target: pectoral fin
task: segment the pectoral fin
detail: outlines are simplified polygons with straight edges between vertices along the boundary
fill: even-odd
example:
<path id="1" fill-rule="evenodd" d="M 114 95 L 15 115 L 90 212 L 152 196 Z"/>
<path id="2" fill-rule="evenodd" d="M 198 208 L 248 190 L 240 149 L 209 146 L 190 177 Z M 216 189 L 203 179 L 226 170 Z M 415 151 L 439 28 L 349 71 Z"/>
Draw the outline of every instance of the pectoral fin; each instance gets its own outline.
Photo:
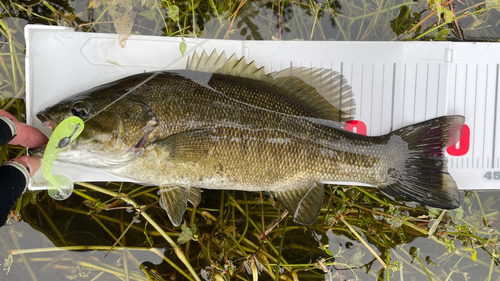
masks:
<path id="1" fill-rule="evenodd" d="M 283 191 L 274 191 L 270 192 L 272 196 L 276 198 L 293 216 L 295 222 L 305 225 L 313 224 L 317 219 L 320 213 L 324 195 L 324 188 L 322 183 L 315 182 L 308 185 L 291 190 Z"/>
<path id="2" fill-rule="evenodd" d="M 159 203 L 162 208 L 166 210 L 168 216 L 171 221 L 175 226 L 179 226 L 182 222 L 182 217 L 185 212 L 187 208 L 187 202 L 190 196 L 190 187 L 172 186 L 160 186 L 160 199 Z"/>
<path id="3" fill-rule="evenodd" d="M 168 150 L 169 153 L 167 159 L 168 161 L 183 162 L 196 162 L 206 157 L 216 144 L 216 137 L 213 131 L 208 129 L 201 129 L 197 130 L 191 130 L 172 135 L 162 140 L 157 142 L 157 144 L 165 146 Z"/>

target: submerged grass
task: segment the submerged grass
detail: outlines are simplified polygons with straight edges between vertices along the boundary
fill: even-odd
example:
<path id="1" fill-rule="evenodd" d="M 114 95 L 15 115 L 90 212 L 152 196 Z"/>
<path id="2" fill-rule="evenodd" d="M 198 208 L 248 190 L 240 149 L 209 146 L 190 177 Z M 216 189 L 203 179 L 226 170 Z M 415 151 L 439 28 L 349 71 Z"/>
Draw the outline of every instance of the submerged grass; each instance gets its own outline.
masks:
<path id="1" fill-rule="evenodd" d="M 230 280 L 397 280 L 410 279 L 449 280 L 473 276 L 488 280 L 499 280 L 499 193 L 467 193 L 460 209 L 444 212 L 419 206 L 410 206 L 390 199 L 375 190 L 352 186 L 328 186 L 320 218 L 317 223 L 306 227 L 294 223 L 282 208 L 263 194 L 228 191 L 204 191 L 202 203 L 196 208 L 188 208 L 182 227 L 173 227 L 158 203 L 157 188 L 125 183 L 80 183 L 71 198 L 61 202 L 52 200 L 45 192 L 27 192 L 19 201 L 14 218 L 23 220 L 43 235 L 30 233 L 23 223 L 0 229 L 0 249 L 5 261 L 3 265 L 7 278 L 23 280 L 46 280 L 58 278 L 86 280 Z M 85 32 L 115 32 L 116 25 L 126 26 L 132 34 L 232 39 L 281 40 L 465 40 L 498 41 L 498 1 L 475 2 L 471 1 L 373 1 L 216 1 L 181 1 L 155 0 L 125 1 L 133 7 L 133 12 L 124 14 L 119 24 L 108 11 L 120 2 L 115 0 L 69 1 L 33 1 L 28 4 L 11 0 L 0 2 L 0 53 L 0 107 L 7 110 L 23 121 L 25 116 L 24 93 L 24 47 L 23 28 L 26 22 L 70 26 Z M 0 148 L 1 162 L 26 154 L 24 148 L 6 145 Z"/>
<path id="2" fill-rule="evenodd" d="M 133 184 L 120 185 L 111 183 L 98 185 L 82 183 L 77 185 L 75 194 L 65 201 L 54 201 L 43 192 L 25 194 L 30 198 L 21 211 L 22 218 L 61 248 L 46 247 L 13 247 L 21 237 L 0 238 L 1 243 L 12 263 L 6 263 L 7 269 L 16 264 L 14 257 L 24 255 L 20 261 L 25 267 L 45 261 L 46 274 L 67 274 L 76 268 L 88 273 L 90 279 L 97 277 L 107 279 L 111 275 L 121 278 L 125 274 L 123 260 L 120 269 L 115 265 L 102 266 L 112 260 L 122 260 L 122 255 L 117 253 L 104 258 L 105 250 L 111 253 L 127 250 L 129 275 L 137 274 L 139 268 L 154 276 L 167 280 L 175 276 L 176 280 L 215 280 L 219 278 L 239 280 L 254 280 L 256 272 L 261 280 L 322 280 L 329 275 L 345 278 L 356 276 L 362 280 L 395 279 L 400 275 L 417 278 L 428 276 L 430 280 L 448 280 L 452 275 L 470 272 L 487 272 L 490 277 L 499 275 L 498 262 L 498 210 L 496 197 L 480 198 L 480 194 L 469 194 L 460 209 L 446 212 L 422 207 L 410 207 L 387 198 L 374 190 L 355 187 L 329 186 L 320 218 L 313 226 L 301 226 L 286 218 L 262 238 L 263 230 L 282 215 L 265 196 L 262 202 L 259 194 L 230 191 L 205 191 L 199 208 L 188 208 L 182 227 L 173 227 L 162 209 L 158 207 L 156 192 L 144 193 L 130 200 L 139 187 Z M 153 264 L 132 260 L 137 251 L 157 254 L 164 261 Z M 85 257 L 73 252 L 64 252 L 63 256 L 72 253 L 72 258 L 66 259 L 59 253 L 64 250 L 79 251 L 102 250 Z M 110 202 L 97 204 L 90 208 L 84 202 L 89 198 L 94 202 Z M 426 239 L 419 247 L 410 246 L 420 239 Z M 431 227 L 437 229 L 430 238 L 426 238 Z M 486 208 L 474 203 L 478 200 L 487 204 Z M 137 221 L 138 214 L 145 219 Z M 118 240 L 121 245 L 112 248 Z"/>

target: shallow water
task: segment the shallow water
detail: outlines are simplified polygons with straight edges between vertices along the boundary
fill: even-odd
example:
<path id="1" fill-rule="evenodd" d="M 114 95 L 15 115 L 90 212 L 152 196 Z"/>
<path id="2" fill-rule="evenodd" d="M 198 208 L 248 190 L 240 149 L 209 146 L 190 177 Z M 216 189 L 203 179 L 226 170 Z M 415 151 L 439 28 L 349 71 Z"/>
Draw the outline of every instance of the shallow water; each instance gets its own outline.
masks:
<path id="1" fill-rule="evenodd" d="M 265 197 L 262 205 L 259 193 L 245 193 L 212 191 L 204 192 L 202 204 L 194 212 L 191 208 L 185 216 L 189 226 L 197 224 L 196 240 L 181 246 L 195 269 L 205 281 L 220 275 L 227 280 L 252 280 L 248 271 L 254 261 L 261 280 L 274 280 L 275 258 L 281 255 L 280 268 L 284 280 L 298 279 L 303 280 L 427 280 L 430 276 L 435 280 L 500 280 L 498 249 L 500 194 L 496 192 L 483 192 L 470 195 L 470 200 L 465 199 L 460 210 L 446 212 L 430 239 L 425 233 L 437 218 L 438 212 L 431 217 L 425 207 L 407 207 L 402 203 L 392 201 L 378 192 L 363 193 L 357 189 L 329 187 L 319 222 L 309 227 L 297 225 L 287 218 L 263 240 L 258 238 L 262 231 L 262 225 L 267 226 L 280 214 Z M 98 212 L 84 203 L 86 195 L 104 202 L 111 197 L 77 186 L 82 195 L 73 195 L 68 201 L 54 202 L 43 192 L 33 197 L 27 193 L 21 213 L 23 221 L 10 223 L 0 229 L 0 253 L 5 260 L 0 279 L 15 280 L 147 280 L 138 265 L 143 264 L 166 280 L 188 280 L 157 254 L 163 254 L 182 269 L 186 269 L 160 234 L 140 217 L 121 242 L 130 249 L 114 251 L 105 258 L 106 250 L 89 250 L 88 246 L 111 246 L 135 217 L 136 210 L 118 209 Z M 393 40 L 398 37 L 389 25 L 398 15 L 401 2 L 385 1 L 378 11 L 377 2 L 359 1 L 350 2 L 342 1 L 319 2 L 312 8 L 310 2 L 290 1 L 279 2 L 282 12 L 278 14 L 278 2 L 250 1 L 242 5 L 232 23 L 230 14 L 222 12 L 230 8 L 234 14 L 241 2 L 215 5 L 222 6 L 215 12 L 208 2 L 198 3 L 195 10 L 197 29 L 193 27 L 192 14 L 180 14 L 181 24 L 166 18 L 167 29 L 158 11 L 153 20 L 147 19 L 145 13 L 152 10 L 148 5 L 136 4 L 137 13 L 133 33 L 161 35 L 170 35 L 178 31 L 180 26 L 192 26 L 182 31 L 188 36 L 190 31 L 207 38 L 283 40 Z M 2 35 L 0 39 L 5 67 L 1 71 L 6 80 L 0 86 L 2 98 L 20 92 L 23 82 L 23 28 L 26 23 L 59 24 L 74 26 L 99 21 L 90 32 L 114 32 L 110 16 L 103 12 L 104 6 L 89 11 L 87 1 L 47 1 L 48 5 L 33 3 L 31 14 L 4 2 L 12 17 L 4 9 L 2 22 L 12 29 L 12 39 Z M 497 41 L 498 27 L 495 17 L 497 10 L 461 20 L 462 35 L 466 40 Z M 134 198 L 138 203 L 150 206 L 147 211 L 175 241 L 183 230 L 179 228 L 173 230 L 163 210 L 156 203 L 156 190 L 141 188 L 147 192 Z M 346 223 L 352 226 L 382 260 L 391 267 L 384 271 L 381 264 L 361 241 L 346 227 Z M 409 21 L 424 3 L 406 2 L 411 11 Z M 82 251 L 59 251 L 54 247 L 80 246 Z M 140 187 L 125 185 L 122 191 L 129 194 Z M 184 12 L 191 1 L 174 3 Z M 423 24 L 422 31 L 437 21 L 437 17 Z M 12 66 L 17 70 L 17 85 L 11 75 Z M 460 36 L 452 31 L 446 39 L 455 40 Z M 83 25 L 77 29 L 85 32 L 91 25 Z M 118 185 L 103 185 L 118 192 Z M 373 195 L 387 203 L 378 202 L 367 194 Z M 26 249 L 23 255 L 11 250 Z M 437 33 L 429 33 L 427 39 L 435 38 Z M 426 17 L 430 12 L 425 10 L 420 17 Z M 467 7 L 474 6 L 472 2 L 465 2 Z M 456 10 L 462 9 L 462 5 L 457 3 Z M 43 19 L 34 13 L 52 20 Z M 115 207 L 128 206 L 122 203 Z"/>

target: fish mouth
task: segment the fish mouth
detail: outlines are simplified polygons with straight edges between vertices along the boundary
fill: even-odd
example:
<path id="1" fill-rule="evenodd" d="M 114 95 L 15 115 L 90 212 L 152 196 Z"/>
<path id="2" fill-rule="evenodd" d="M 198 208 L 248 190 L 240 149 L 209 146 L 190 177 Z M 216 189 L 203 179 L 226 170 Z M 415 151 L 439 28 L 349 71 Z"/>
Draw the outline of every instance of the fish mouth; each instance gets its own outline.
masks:
<path id="1" fill-rule="evenodd" d="M 27 150 L 27 154 L 30 156 L 34 156 L 39 158 L 42 159 L 44 155 L 46 149 L 46 145 L 41 146 L 36 148 L 30 148 Z"/>
<path id="2" fill-rule="evenodd" d="M 57 122 L 56 122 L 51 118 L 48 116 L 43 113 L 45 112 L 41 112 L 36 115 L 38 119 L 42 122 L 43 126 L 50 128 L 53 132 L 56 127 L 57 127 Z"/>

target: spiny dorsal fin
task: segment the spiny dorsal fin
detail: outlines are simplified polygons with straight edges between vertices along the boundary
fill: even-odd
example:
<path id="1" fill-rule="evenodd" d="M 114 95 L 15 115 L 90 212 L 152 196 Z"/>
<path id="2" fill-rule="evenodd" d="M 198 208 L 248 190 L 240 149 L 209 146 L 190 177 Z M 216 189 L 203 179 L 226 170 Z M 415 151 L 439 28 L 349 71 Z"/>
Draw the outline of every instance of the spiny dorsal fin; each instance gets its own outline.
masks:
<path id="1" fill-rule="evenodd" d="M 182 218 L 187 208 L 187 202 L 190 197 L 190 187 L 174 186 L 160 186 L 160 198 L 159 203 L 162 208 L 166 211 L 168 216 L 171 221 L 175 226 L 179 226 L 182 222 Z"/>
<path id="2" fill-rule="evenodd" d="M 336 71 L 319 68 L 293 67 L 277 72 L 270 73 L 276 84 L 281 86 L 288 90 L 299 102 L 311 105 L 324 114 L 321 118 L 341 122 L 345 122 L 353 119 L 355 114 L 355 105 L 354 98 L 351 87 L 345 78 Z"/>
<path id="3" fill-rule="evenodd" d="M 320 213 L 324 195 L 324 188 L 322 183 L 315 182 L 310 184 L 290 190 L 284 191 L 274 191 L 270 192 L 272 196 L 276 198 L 292 215 L 295 222 L 305 225 L 313 224 L 317 219 Z"/>
<path id="4" fill-rule="evenodd" d="M 265 77 L 271 80 L 271 77 L 266 74 L 263 67 L 257 68 L 253 62 L 247 63 L 245 58 L 238 59 L 235 53 L 228 59 L 224 51 L 219 56 L 215 49 L 210 56 L 204 51 L 202 53 L 199 57 L 196 51 L 188 62 L 186 68 L 188 70 L 229 75 L 261 80 Z"/>
<path id="5" fill-rule="evenodd" d="M 304 110 L 298 110 L 292 113 L 298 116 L 308 117 L 331 120 L 338 122 L 345 122 L 353 119 L 355 112 L 355 104 L 351 88 L 346 79 L 336 71 L 326 69 L 318 68 L 295 67 L 272 73 L 266 74 L 265 69 L 256 67 L 254 62 L 247 63 L 244 57 L 238 59 L 235 53 L 228 59 L 224 52 L 219 56 L 215 50 L 209 56 L 204 50 L 200 57 L 195 51 L 192 57 L 188 62 L 186 69 L 189 70 L 220 74 L 253 79 L 263 81 L 281 89 L 290 103 L 296 103 L 302 106 Z M 230 92 L 223 91 L 224 94 L 237 99 L 244 99 L 241 96 L 237 97 Z M 269 108 L 264 104 L 258 104 L 257 106 L 286 113 L 288 113 L 275 108 Z M 248 103 L 249 99 L 241 101 Z"/>

